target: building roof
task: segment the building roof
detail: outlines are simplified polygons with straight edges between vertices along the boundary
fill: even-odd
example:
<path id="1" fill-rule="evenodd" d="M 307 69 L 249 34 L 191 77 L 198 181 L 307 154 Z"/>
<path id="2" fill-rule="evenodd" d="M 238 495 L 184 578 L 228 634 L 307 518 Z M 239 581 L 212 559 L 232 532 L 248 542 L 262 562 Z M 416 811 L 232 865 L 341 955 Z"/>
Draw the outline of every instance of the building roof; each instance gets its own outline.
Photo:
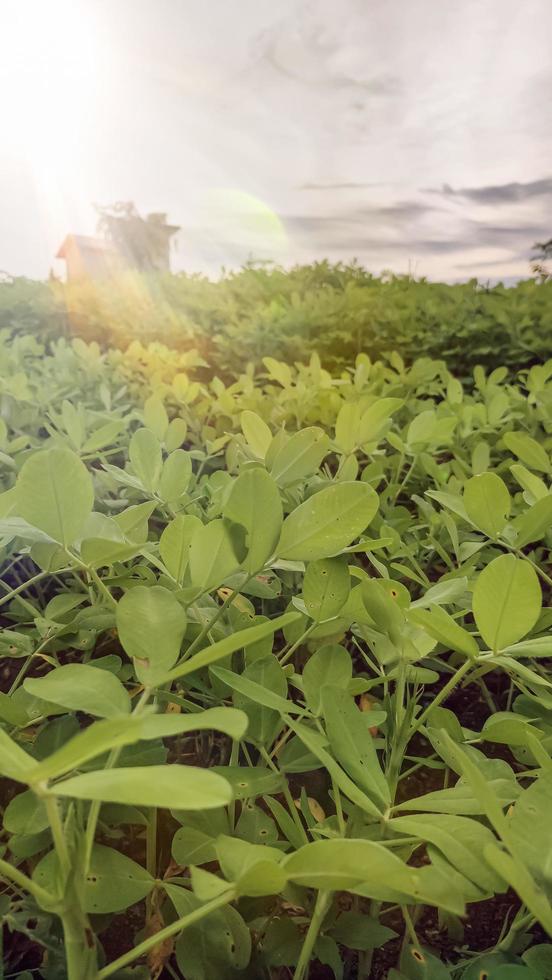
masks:
<path id="1" fill-rule="evenodd" d="M 74 244 L 81 250 L 87 250 L 115 254 L 116 250 L 111 243 L 104 239 L 91 236 L 68 234 L 60 246 L 56 254 L 56 258 L 66 258 L 67 249 L 69 245 Z"/>

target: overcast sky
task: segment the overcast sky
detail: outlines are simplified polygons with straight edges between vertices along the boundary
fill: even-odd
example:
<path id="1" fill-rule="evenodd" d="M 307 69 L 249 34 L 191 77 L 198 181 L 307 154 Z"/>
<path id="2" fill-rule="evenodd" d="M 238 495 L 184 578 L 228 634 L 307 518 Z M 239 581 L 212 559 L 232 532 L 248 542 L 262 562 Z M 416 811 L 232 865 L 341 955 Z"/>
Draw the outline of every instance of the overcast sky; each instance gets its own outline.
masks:
<path id="1" fill-rule="evenodd" d="M 53 257 L 66 232 L 95 233 L 94 204 L 133 199 L 141 211 L 164 211 L 181 227 L 172 267 L 216 273 L 221 265 L 234 266 L 252 256 L 285 262 L 359 259 L 375 273 L 385 269 L 447 279 L 526 276 L 532 243 L 552 235 L 552 0 L 265 0 L 2 0 L 0 7 L 0 84 L 3 95 L 0 131 L 0 270 L 39 277 L 63 266 Z"/>

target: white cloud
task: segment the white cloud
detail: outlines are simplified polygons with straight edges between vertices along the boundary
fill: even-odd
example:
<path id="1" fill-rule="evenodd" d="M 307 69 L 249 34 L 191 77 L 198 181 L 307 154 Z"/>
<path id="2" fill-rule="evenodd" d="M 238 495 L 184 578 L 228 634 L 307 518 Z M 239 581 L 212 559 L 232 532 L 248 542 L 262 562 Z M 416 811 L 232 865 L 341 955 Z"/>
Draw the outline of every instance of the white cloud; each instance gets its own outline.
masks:
<path id="1" fill-rule="evenodd" d="M 549 56 L 552 10 L 549 0 L 485 0 L 448 0 L 444 5 L 431 0 L 283 0 L 240 0 L 239 5 L 216 0 L 191 5 L 172 0 L 96 0 L 93 24 L 103 43 L 95 101 L 79 116 L 64 117 L 64 91 L 52 107 L 58 129 L 60 118 L 70 130 L 69 153 L 58 160 L 46 144 L 31 168 L 20 168 L 14 154 L 0 175 L 0 198 L 8 204 L 0 210 L 0 268 L 42 276 L 66 231 L 91 232 L 95 224 L 91 203 L 133 198 L 141 209 L 166 210 L 182 227 L 177 265 L 214 271 L 221 264 L 237 264 L 253 251 L 285 261 L 358 257 L 376 272 L 387 266 L 404 272 L 414 262 L 420 274 L 453 278 L 493 267 L 498 275 L 526 275 L 533 232 L 550 235 L 541 195 L 503 201 L 477 196 L 477 189 L 535 182 L 550 176 Z M 263 234 L 235 192 L 255 197 L 280 218 L 288 236 Z M 215 188 L 229 191 L 217 197 L 220 212 L 204 206 Z M 74 0 L 86 28 L 90 7 L 85 0 Z M 429 194 L 445 184 L 465 194 Z"/>

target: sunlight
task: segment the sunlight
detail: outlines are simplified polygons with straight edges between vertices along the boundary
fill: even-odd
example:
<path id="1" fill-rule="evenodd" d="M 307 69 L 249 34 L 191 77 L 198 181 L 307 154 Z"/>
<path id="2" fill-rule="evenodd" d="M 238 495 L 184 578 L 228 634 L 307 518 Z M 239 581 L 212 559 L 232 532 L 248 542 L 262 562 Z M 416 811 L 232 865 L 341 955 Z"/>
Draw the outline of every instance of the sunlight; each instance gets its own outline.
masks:
<path id="1" fill-rule="evenodd" d="M 76 118 L 85 110 L 94 92 L 99 45 L 94 25 L 84 7 L 69 0 L 59 0 L 46 4 L 39 0 L 9 0 L 3 7 L 0 43 L 0 74 L 3 84 L 3 115 L 11 139 L 18 143 L 11 149 L 48 156 L 53 152 L 57 157 L 63 153 L 74 132 Z"/>
<path id="2" fill-rule="evenodd" d="M 0 79 L 3 95 L 2 119 L 5 153 L 29 172 L 33 180 L 40 205 L 47 214 L 65 212 L 70 199 L 76 197 L 83 173 L 83 130 L 90 126 L 102 87 L 103 54 L 98 28 L 89 6 L 69 0 L 52 0 L 51 4 L 39 0 L 7 0 L 2 6 L 0 41 Z"/>

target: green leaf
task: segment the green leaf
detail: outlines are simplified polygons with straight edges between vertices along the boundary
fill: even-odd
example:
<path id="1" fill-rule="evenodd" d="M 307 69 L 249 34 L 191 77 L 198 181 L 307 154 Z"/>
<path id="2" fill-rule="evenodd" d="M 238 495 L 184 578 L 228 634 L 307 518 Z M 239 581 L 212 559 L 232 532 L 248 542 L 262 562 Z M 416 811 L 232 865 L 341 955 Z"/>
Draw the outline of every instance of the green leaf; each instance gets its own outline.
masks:
<path id="1" fill-rule="evenodd" d="M 388 806 L 391 801 L 388 783 L 383 775 L 372 737 L 361 712 L 348 692 L 336 687 L 325 687 L 321 691 L 322 706 L 328 738 L 333 755 L 352 779 L 372 798 L 376 798 L 377 804 Z"/>
<path id="2" fill-rule="evenodd" d="M 290 880 L 302 887 L 336 891 L 346 890 L 382 901 L 404 901 L 405 896 L 422 901 L 428 897 L 425 893 L 423 871 L 434 870 L 409 868 L 389 849 L 378 843 L 362 839 L 335 839 L 311 842 L 283 859 L 282 868 Z"/>
<path id="3" fill-rule="evenodd" d="M 164 462 L 159 484 L 159 495 L 163 501 L 170 505 L 176 503 L 187 491 L 192 474 L 192 463 L 190 454 L 182 449 L 175 449 Z"/>
<path id="4" fill-rule="evenodd" d="M 191 543 L 194 535 L 199 528 L 203 526 L 199 518 L 192 515 L 178 515 L 164 529 L 159 540 L 159 546 L 160 554 L 168 572 L 178 584 L 182 585 L 185 573 L 189 563 Z"/>
<path id="5" fill-rule="evenodd" d="M 123 718 L 111 718 L 96 722 L 78 733 L 36 766 L 29 774 L 29 782 L 35 784 L 42 781 L 59 777 L 81 766 L 85 763 L 111 749 L 133 744 L 143 738 L 141 719 L 127 716 Z"/>
<path id="6" fill-rule="evenodd" d="M 185 612 L 173 593 L 161 586 L 137 586 L 125 594 L 117 604 L 116 621 L 120 641 L 127 655 L 134 659 L 137 676 L 144 683 L 151 687 L 161 683 L 161 679 L 174 664 L 178 658 L 187 622 Z"/>
<path id="7" fill-rule="evenodd" d="M 60 447 L 42 451 L 34 455 L 23 464 L 16 483 L 17 512 L 30 524 L 44 532 L 65 547 L 72 545 L 81 535 L 87 518 L 92 511 L 94 496 L 91 476 L 79 457 L 68 449 Z"/>
<path id="8" fill-rule="evenodd" d="M 377 919 L 365 914 L 349 911 L 345 911 L 340 914 L 335 925 L 330 930 L 332 937 L 339 943 L 350 949 L 362 951 L 378 949 L 397 936 L 396 932 L 380 923 Z"/>
<path id="9" fill-rule="evenodd" d="M 209 646 L 195 654 L 186 661 L 164 675 L 157 683 L 162 684 L 187 675 L 210 665 L 242 648 L 246 648 L 301 618 L 299 613 L 291 612 L 272 620 L 237 632 Z"/>
<path id="10" fill-rule="evenodd" d="M 321 691 L 324 685 L 346 689 L 352 677 L 352 663 L 350 653 L 342 646 L 334 644 L 322 647 L 311 656 L 304 667 L 302 676 L 304 693 L 309 708 L 317 715 L 321 713 Z"/>
<path id="11" fill-rule="evenodd" d="M 521 793 L 510 814 L 508 844 L 513 854 L 521 859 L 536 879 L 548 887 L 552 886 L 552 855 L 550 849 L 550 816 L 552 805 L 552 771 L 536 779 L 526 790 Z"/>
<path id="12" fill-rule="evenodd" d="M 159 441 L 163 441 L 169 422 L 168 416 L 162 398 L 157 394 L 152 394 L 144 403 L 144 420 L 145 426 L 153 432 Z"/>
<path id="13" fill-rule="evenodd" d="M 433 813 L 474 816 L 486 813 L 484 804 L 476 795 L 471 786 L 459 781 L 454 787 L 442 790 L 434 791 L 406 801 L 395 806 L 395 811 L 418 811 L 426 813 Z M 511 780 L 497 778 L 488 782 L 489 791 L 493 793 L 500 806 L 506 806 L 512 803 L 517 796 Z"/>
<path id="14" fill-rule="evenodd" d="M 129 457 L 134 473 L 144 488 L 152 495 L 158 488 L 162 470 L 162 452 L 160 442 L 153 432 L 146 428 L 141 428 L 134 433 L 129 444 Z"/>
<path id="15" fill-rule="evenodd" d="M 303 582 L 303 597 L 309 616 L 316 622 L 323 622 L 337 616 L 347 601 L 350 591 L 350 576 L 347 562 L 343 560 L 327 558 L 309 563 Z"/>
<path id="16" fill-rule="evenodd" d="M 166 738 L 185 733 L 206 730 L 217 730 L 236 740 L 240 740 L 244 735 L 247 729 L 248 721 L 247 715 L 242 711 L 234 708 L 220 706 L 190 714 L 170 714 L 155 715 L 140 719 L 140 738 L 147 739 Z"/>
<path id="17" fill-rule="evenodd" d="M 383 397 L 375 400 L 362 414 L 360 421 L 358 439 L 360 445 L 372 442 L 380 437 L 386 423 L 393 413 L 396 411 L 404 404 L 403 399 L 392 397 Z"/>
<path id="18" fill-rule="evenodd" d="M 210 669 L 214 675 L 225 683 L 233 690 L 237 691 L 249 700 L 278 712 L 286 714 L 290 711 L 303 713 L 303 710 L 273 690 L 253 680 L 245 673 L 241 675 L 222 667 L 214 667 Z M 250 671 L 258 664 L 263 665 L 263 662 L 272 663 L 278 672 L 278 677 L 283 679 L 285 688 L 287 688 L 282 668 L 278 671 L 279 664 L 272 657 L 259 659 L 250 665 Z"/>
<path id="19" fill-rule="evenodd" d="M 24 689 L 33 696 L 74 711 L 82 711 L 101 718 L 110 718 L 123 714 L 128 714 L 130 710 L 129 696 L 120 681 L 112 673 L 86 664 L 68 664 L 54 669 L 41 678 L 29 678 L 24 681 Z"/>
<path id="20" fill-rule="evenodd" d="M 521 462 L 530 468 L 542 472 L 550 472 L 550 463 L 548 455 L 543 446 L 530 436 L 525 433 L 517 432 L 508 432 L 503 437 L 504 445 L 521 460 Z"/>
<path id="21" fill-rule="evenodd" d="M 310 476 L 316 472 L 329 449 L 329 439 L 327 435 L 320 427 L 307 427 L 293 434 L 288 440 L 276 453 L 271 462 L 270 474 L 279 486 L 287 486 Z"/>
<path id="22" fill-rule="evenodd" d="M 223 515 L 226 519 L 243 527 L 246 532 L 247 555 L 241 565 L 251 576 L 261 570 L 274 552 L 281 532 L 283 517 L 283 510 L 277 485 L 265 470 L 257 467 L 243 471 L 233 484 L 227 501 L 223 510 Z"/>
<path id="23" fill-rule="evenodd" d="M 212 591 L 239 569 L 240 560 L 236 552 L 236 542 L 233 537 L 230 526 L 224 520 L 214 520 L 209 523 L 197 529 L 193 536 L 190 548 L 189 568 L 193 586 L 203 591 Z"/>
<path id="24" fill-rule="evenodd" d="M 152 891 L 155 882 L 148 871 L 119 851 L 96 843 L 92 850 L 89 869 L 85 877 L 83 899 L 84 911 L 88 913 L 104 914 L 119 912 L 140 901 Z M 58 878 L 59 868 L 56 852 L 51 850 L 38 864 L 33 874 L 33 881 L 52 891 Z"/>
<path id="25" fill-rule="evenodd" d="M 320 761 L 331 777 L 346 796 L 362 810 L 374 817 L 381 819 L 381 811 L 367 794 L 363 792 L 334 759 L 325 746 L 325 740 L 318 732 L 301 723 L 294 722 L 288 716 L 285 723 L 291 728 L 304 744 Z"/>
<path id="26" fill-rule="evenodd" d="M 432 637 L 448 649 L 460 652 L 469 657 L 476 657 L 480 651 L 475 638 L 460 626 L 456 622 L 441 606 L 434 605 L 427 609 L 411 609 L 408 614 L 410 621 L 421 627 Z"/>
<path id="27" fill-rule="evenodd" d="M 130 767 L 88 773 L 75 776 L 56 784 L 53 790 L 56 795 L 73 798 L 145 806 L 172 808 L 182 810 L 209 809 L 226 805 L 232 801 L 232 791 L 228 782 L 214 771 L 188 766 L 174 764 Z"/>
<path id="28" fill-rule="evenodd" d="M 503 878 L 504 882 L 515 890 L 522 901 L 551 936 L 552 934 L 552 911 L 549 900 L 544 891 L 537 885 L 529 871 L 511 856 L 496 845 L 487 845 L 484 849 L 483 856 L 492 868 Z"/>
<path id="29" fill-rule="evenodd" d="M 252 767 L 228 766 L 215 766 L 211 771 L 220 774 L 231 786 L 235 800 L 247 800 L 270 793 L 280 792 L 282 790 L 283 778 L 278 772 L 258 766 Z"/>
<path id="30" fill-rule="evenodd" d="M 146 543 L 148 535 L 148 521 L 156 507 L 155 501 L 147 501 L 143 503 L 130 506 L 117 515 L 113 518 L 120 528 L 128 541 L 141 545 Z"/>
<path id="31" fill-rule="evenodd" d="M 268 745 L 274 738 L 276 730 L 281 727 L 280 715 L 297 710 L 293 702 L 286 700 L 287 692 L 287 679 L 283 669 L 274 656 L 270 655 L 261 658 L 248 665 L 243 674 L 238 677 L 238 686 L 234 684 L 232 679 L 236 674 L 228 678 L 227 682 L 234 691 L 233 700 L 235 705 L 247 713 L 249 720 L 247 740 L 260 745 Z M 223 668 L 213 668 L 214 672 Z"/>
<path id="32" fill-rule="evenodd" d="M 204 832 L 192 827 L 183 826 L 177 830 L 172 840 L 172 854 L 176 862 L 182 866 L 199 865 L 212 862 L 216 860 L 215 840 Z"/>
<path id="33" fill-rule="evenodd" d="M 444 814 L 434 815 L 426 812 L 422 817 L 418 816 L 396 817 L 388 824 L 389 831 L 418 837 L 435 845 L 453 866 L 489 895 L 502 890 L 501 881 L 481 860 L 482 849 L 488 844 L 496 843 L 496 839 L 491 831 L 481 823 L 462 816 Z"/>
<path id="34" fill-rule="evenodd" d="M 249 446 L 257 458 L 264 460 L 268 450 L 272 441 L 272 434 L 268 426 L 260 416 L 250 410 L 246 410 L 241 413 L 240 420 L 242 431 Z"/>
<path id="35" fill-rule="evenodd" d="M 527 634 L 535 624 L 541 611 L 542 597 L 538 577 L 530 564 L 526 561 L 510 555 L 502 555 L 491 562 L 479 575 L 473 592 L 473 614 L 478 629 L 489 648 L 495 652 L 515 643 Z"/>
<path id="36" fill-rule="evenodd" d="M 511 508 L 511 500 L 509 492 L 503 481 L 495 472 L 485 472 L 468 480 L 465 486 L 463 499 L 466 512 L 470 521 L 492 538 L 496 538 L 505 527 Z"/>
<path id="37" fill-rule="evenodd" d="M 277 552 L 279 557 L 284 559 L 310 561 L 337 555 L 365 530 L 377 512 L 379 500 L 376 493 L 368 484 L 343 482 L 323 489 L 296 508 L 285 520 Z"/>
<path id="38" fill-rule="evenodd" d="M 523 548 L 530 543 L 541 540 L 552 526 L 552 494 L 548 495 L 538 500 L 524 513 L 517 518 L 513 523 L 517 531 L 516 548 Z"/>
<path id="39" fill-rule="evenodd" d="M 4 812 L 3 821 L 4 829 L 11 834 L 28 835 L 39 834 L 49 826 L 49 818 L 43 801 L 30 790 L 26 790 L 11 799 Z"/>

